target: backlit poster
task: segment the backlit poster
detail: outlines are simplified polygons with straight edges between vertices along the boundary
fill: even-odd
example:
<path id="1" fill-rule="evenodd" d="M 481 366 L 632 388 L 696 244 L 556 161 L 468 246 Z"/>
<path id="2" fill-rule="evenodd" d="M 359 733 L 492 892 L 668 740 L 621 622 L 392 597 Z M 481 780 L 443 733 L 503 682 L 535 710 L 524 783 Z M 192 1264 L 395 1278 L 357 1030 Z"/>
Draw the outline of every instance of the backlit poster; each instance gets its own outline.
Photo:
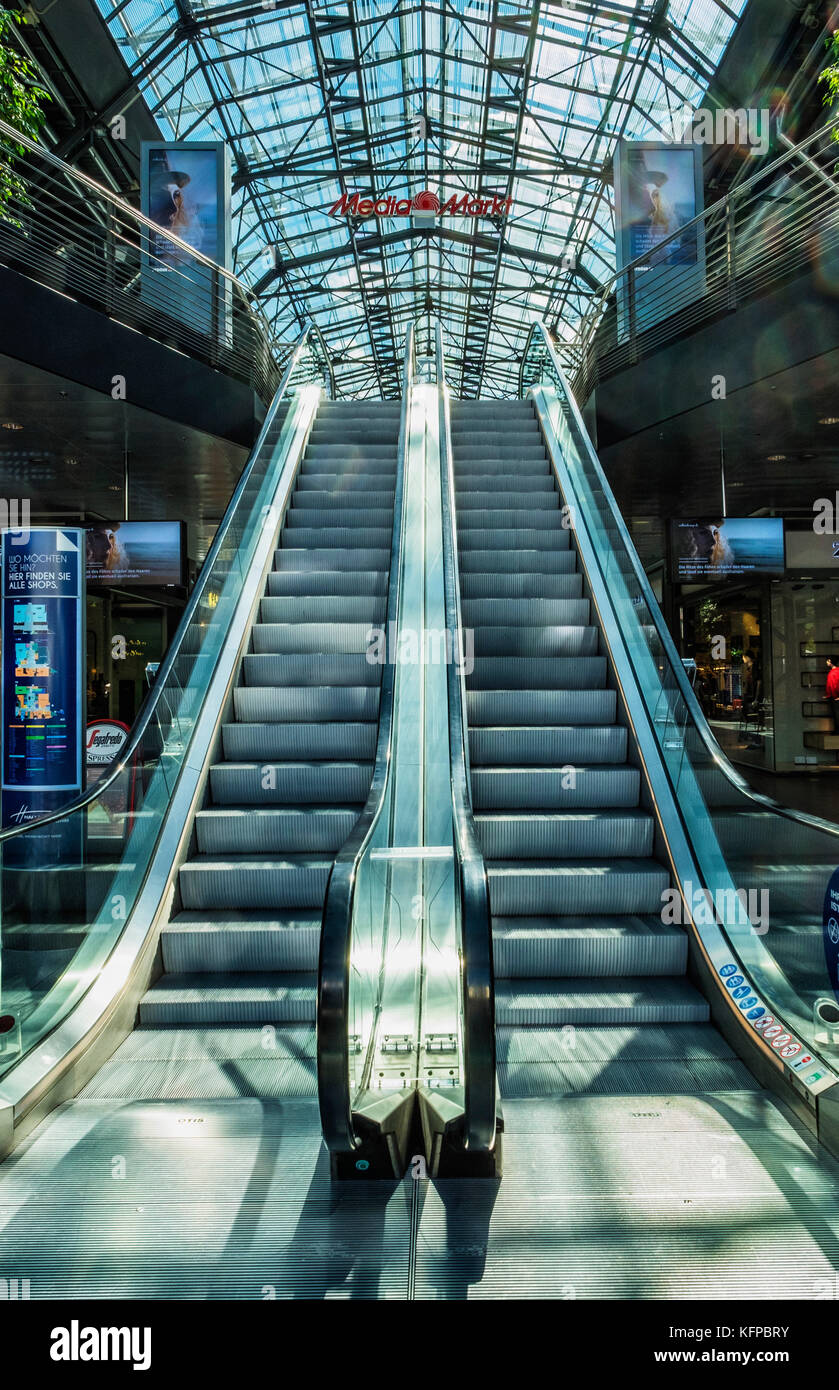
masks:
<path id="1" fill-rule="evenodd" d="M 161 230 L 148 233 L 142 267 L 142 295 L 166 313 L 203 334 L 218 334 L 224 341 L 229 335 L 230 296 L 228 283 L 190 254 L 189 248 L 228 270 L 232 263 L 230 200 L 231 168 L 229 149 L 223 142 L 143 142 L 141 160 L 141 211 Z"/>
<path id="2" fill-rule="evenodd" d="M 618 336 L 623 341 L 633 325 L 639 333 L 705 292 L 705 265 L 704 224 L 696 220 L 703 210 L 702 157 L 699 145 L 642 141 L 619 141 L 614 162 L 616 229 L 616 259 L 618 271 L 643 256 L 635 272 L 634 326 L 630 320 L 630 307 L 625 276 L 618 283 Z"/>

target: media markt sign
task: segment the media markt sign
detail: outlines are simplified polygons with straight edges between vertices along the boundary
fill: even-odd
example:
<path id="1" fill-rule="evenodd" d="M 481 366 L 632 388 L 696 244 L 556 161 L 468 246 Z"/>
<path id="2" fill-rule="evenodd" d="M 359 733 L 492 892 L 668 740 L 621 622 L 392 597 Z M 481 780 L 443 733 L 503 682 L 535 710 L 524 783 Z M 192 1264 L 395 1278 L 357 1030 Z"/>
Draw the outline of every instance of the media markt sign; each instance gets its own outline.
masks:
<path id="1" fill-rule="evenodd" d="M 329 208 L 330 214 L 336 216 L 352 216 L 363 219 L 372 217 L 381 218 L 439 215 L 477 218 L 482 217 L 507 216 L 513 205 L 513 198 L 503 198 L 497 195 L 485 196 L 472 193 L 454 194 L 444 201 L 427 189 L 412 197 L 397 198 L 393 195 L 365 199 L 359 193 L 345 194 Z"/>

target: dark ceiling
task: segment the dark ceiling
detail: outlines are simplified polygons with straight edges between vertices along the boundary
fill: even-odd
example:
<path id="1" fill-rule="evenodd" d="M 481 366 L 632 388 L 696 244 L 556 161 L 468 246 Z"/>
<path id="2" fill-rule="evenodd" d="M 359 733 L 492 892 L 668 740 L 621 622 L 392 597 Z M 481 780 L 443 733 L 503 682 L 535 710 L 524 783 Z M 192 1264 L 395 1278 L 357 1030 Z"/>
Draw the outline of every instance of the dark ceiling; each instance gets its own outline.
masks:
<path id="1" fill-rule="evenodd" d="M 190 558 L 201 562 L 246 460 L 245 448 L 172 422 L 148 411 L 0 355 L 0 497 L 28 498 L 33 515 L 53 520 L 126 518 L 123 509 L 126 465 L 128 472 L 129 519 L 187 520 Z"/>

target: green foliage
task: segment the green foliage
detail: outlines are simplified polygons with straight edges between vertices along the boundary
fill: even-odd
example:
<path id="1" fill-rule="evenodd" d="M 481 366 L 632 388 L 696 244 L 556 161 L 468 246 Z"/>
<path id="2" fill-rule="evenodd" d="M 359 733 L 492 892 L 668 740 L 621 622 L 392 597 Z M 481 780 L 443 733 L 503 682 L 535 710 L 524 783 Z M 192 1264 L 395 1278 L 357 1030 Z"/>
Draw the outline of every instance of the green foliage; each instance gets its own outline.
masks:
<path id="1" fill-rule="evenodd" d="M 22 16 L 0 6 L 0 118 L 30 138 L 37 139 L 40 128 L 45 118 L 40 102 L 50 99 L 49 93 L 38 83 L 38 75 L 34 66 L 9 43 L 9 36 L 13 24 L 22 22 Z M 14 167 L 16 156 L 24 155 L 24 148 L 0 135 L 0 219 L 20 225 L 9 210 L 11 204 L 26 205 L 29 201 L 24 180 L 16 173 Z"/>
<path id="2" fill-rule="evenodd" d="M 831 53 L 833 61 L 819 76 L 818 80 L 824 89 L 823 94 L 824 104 L 833 108 L 839 101 L 839 30 L 827 40 L 827 46 Z M 833 138 L 839 141 L 839 128 L 833 132 Z"/>

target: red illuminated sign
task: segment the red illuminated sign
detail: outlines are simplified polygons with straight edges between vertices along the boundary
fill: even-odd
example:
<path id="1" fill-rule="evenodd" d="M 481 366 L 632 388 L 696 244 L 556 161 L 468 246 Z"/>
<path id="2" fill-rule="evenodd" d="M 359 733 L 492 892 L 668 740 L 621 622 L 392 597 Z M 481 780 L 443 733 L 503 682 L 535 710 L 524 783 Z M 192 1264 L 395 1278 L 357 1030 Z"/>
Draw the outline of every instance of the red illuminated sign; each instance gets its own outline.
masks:
<path id="1" fill-rule="evenodd" d="M 470 193 L 454 194 L 442 202 L 438 196 L 427 189 L 412 197 L 397 198 L 393 194 L 376 198 L 364 198 L 358 193 L 342 195 L 329 209 L 330 214 L 340 216 L 345 215 L 365 219 L 371 217 L 383 218 L 433 214 L 469 217 L 506 216 L 512 208 L 513 199 L 494 195 L 486 196 Z"/>

